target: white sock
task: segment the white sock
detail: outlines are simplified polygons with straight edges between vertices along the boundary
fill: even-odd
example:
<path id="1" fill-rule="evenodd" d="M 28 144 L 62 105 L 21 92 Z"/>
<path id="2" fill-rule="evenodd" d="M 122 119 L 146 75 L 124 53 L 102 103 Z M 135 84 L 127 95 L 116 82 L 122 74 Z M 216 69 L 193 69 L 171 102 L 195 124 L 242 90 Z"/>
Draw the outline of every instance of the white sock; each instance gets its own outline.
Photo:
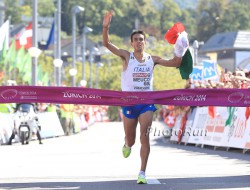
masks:
<path id="1" fill-rule="evenodd" d="M 144 171 L 140 171 L 139 174 L 140 175 L 146 176 Z"/>
<path id="2" fill-rule="evenodd" d="M 132 149 L 130 148 L 132 147 L 130 147 L 126 144 L 125 143 L 126 148 Z"/>

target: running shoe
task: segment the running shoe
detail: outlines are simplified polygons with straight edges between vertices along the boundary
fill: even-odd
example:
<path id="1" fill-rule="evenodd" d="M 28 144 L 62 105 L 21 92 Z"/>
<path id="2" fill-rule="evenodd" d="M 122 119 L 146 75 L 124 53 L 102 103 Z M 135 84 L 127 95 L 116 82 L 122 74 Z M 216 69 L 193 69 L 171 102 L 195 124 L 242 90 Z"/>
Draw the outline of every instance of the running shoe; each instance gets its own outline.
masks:
<path id="1" fill-rule="evenodd" d="M 125 144 L 122 149 L 122 151 L 124 158 L 130 157 L 129 156 L 131 152 L 131 148 L 128 147 L 127 148 Z"/>
<path id="2" fill-rule="evenodd" d="M 138 177 L 137 184 L 147 184 L 146 176 L 142 174 L 139 174 Z"/>

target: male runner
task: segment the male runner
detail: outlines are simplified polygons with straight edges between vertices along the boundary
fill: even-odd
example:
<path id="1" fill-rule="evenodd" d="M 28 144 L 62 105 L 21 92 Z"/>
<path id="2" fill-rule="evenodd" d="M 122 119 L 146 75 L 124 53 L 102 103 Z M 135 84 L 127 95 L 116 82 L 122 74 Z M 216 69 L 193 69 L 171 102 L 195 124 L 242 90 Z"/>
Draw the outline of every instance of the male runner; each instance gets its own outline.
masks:
<path id="1" fill-rule="evenodd" d="M 110 42 L 109 35 L 109 29 L 111 21 L 112 15 L 111 11 L 104 14 L 103 25 L 103 45 L 108 49 L 114 54 L 118 56 L 122 59 L 123 66 L 123 70 L 121 78 L 121 83 L 122 91 L 152 91 L 153 81 L 153 72 L 154 66 L 158 64 L 163 66 L 170 67 L 179 67 L 181 63 L 181 58 L 184 54 L 187 48 L 182 46 L 181 44 L 175 44 L 175 55 L 173 59 L 169 60 L 164 59 L 158 56 L 152 56 L 145 52 L 144 51 L 145 46 L 146 42 L 146 37 L 144 31 L 136 31 L 131 34 L 131 45 L 135 51 L 131 52 L 119 48 Z M 141 163 L 140 171 L 138 177 L 137 184 L 146 184 L 147 182 L 145 173 L 150 150 L 149 135 L 147 135 L 147 129 L 152 125 L 153 117 L 153 112 L 157 111 L 153 104 L 149 105 L 143 104 L 132 106 L 122 107 L 123 115 L 123 122 L 125 134 L 125 142 L 122 151 L 125 158 L 129 157 L 131 151 L 131 147 L 134 145 L 136 137 L 136 127 L 139 121 L 140 127 L 140 137 L 141 147 L 140 151 Z"/>

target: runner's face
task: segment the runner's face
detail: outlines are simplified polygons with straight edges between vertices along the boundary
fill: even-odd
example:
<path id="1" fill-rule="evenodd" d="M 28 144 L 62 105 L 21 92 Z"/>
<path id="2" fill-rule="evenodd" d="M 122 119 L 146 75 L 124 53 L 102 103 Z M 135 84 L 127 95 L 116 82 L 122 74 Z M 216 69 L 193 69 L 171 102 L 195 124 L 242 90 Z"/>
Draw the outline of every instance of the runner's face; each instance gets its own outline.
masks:
<path id="1" fill-rule="evenodd" d="M 137 34 L 133 35 L 133 39 L 132 37 L 133 41 L 131 43 L 131 44 L 135 51 L 142 51 L 144 50 L 145 42 L 144 36 L 141 34 Z"/>

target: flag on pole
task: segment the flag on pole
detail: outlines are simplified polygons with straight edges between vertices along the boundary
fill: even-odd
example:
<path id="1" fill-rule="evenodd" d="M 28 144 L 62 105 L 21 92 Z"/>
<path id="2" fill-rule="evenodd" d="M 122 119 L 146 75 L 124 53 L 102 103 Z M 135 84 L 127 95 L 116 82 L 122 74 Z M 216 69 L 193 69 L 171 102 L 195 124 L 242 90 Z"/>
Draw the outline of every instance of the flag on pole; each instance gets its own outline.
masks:
<path id="1" fill-rule="evenodd" d="M 54 24 L 55 26 L 54 21 L 51 27 L 50 33 L 45 47 L 44 46 L 44 50 L 47 50 L 48 49 L 50 45 L 54 43 L 54 38 L 55 34 L 53 33 L 55 33 L 54 26 L 55 28 Z"/>
<path id="2" fill-rule="evenodd" d="M 40 65 L 38 65 L 38 78 L 37 76 L 39 83 L 40 81 L 43 85 L 47 86 L 45 85 L 48 85 L 49 81 L 49 77 L 47 72 L 44 72 L 42 66 Z"/>
<path id="3" fill-rule="evenodd" d="M 0 28 L 0 51 L 1 51 L 5 48 L 7 51 L 9 47 L 9 20 L 7 20 Z"/>
<path id="4" fill-rule="evenodd" d="M 7 52 L 7 51 L 9 48 L 9 20 L 7 20 L 0 28 L 0 53 L 1 51 L 0 56 L 0 64 L 6 65 L 5 64 L 5 59 Z"/>
<path id="5" fill-rule="evenodd" d="M 6 45 L 6 40 L 4 40 L 3 45 L 3 49 L 1 50 L 0 57 L 0 65 L 4 65 L 5 67 L 5 59 L 7 52 L 6 47 L 5 43 Z"/>
<path id="6" fill-rule="evenodd" d="M 250 115 L 250 107 L 246 107 L 245 115 L 246 119 L 247 121 Z"/>
<path id="7" fill-rule="evenodd" d="M 181 32 L 185 31 L 185 27 L 184 26 L 181 22 L 179 22 L 175 23 L 167 32 L 166 31 L 165 38 L 168 42 L 168 43 L 173 44 L 175 44 L 178 37 L 180 33 L 183 33 Z"/>
<path id="8" fill-rule="evenodd" d="M 15 65 L 16 53 L 16 46 L 15 48 L 16 42 L 15 44 L 15 39 L 13 38 L 9 49 L 6 55 L 5 60 L 5 64 L 8 64 L 9 66 L 9 70 L 13 69 L 14 65 Z"/>
<path id="9" fill-rule="evenodd" d="M 20 49 L 23 45 L 25 49 L 30 49 L 28 48 L 32 47 L 32 22 L 30 22 L 28 26 L 22 30 L 15 36 L 16 42 L 16 49 Z"/>
<path id="10" fill-rule="evenodd" d="M 31 59 L 32 59 L 29 53 L 26 53 L 24 58 L 24 62 L 23 67 L 21 73 L 22 71 L 23 77 L 23 81 L 29 82 L 29 80 L 30 82 L 32 77 L 31 74 L 30 70 L 31 72 L 32 63 Z"/>
<path id="11" fill-rule="evenodd" d="M 175 126 L 176 120 L 177 119 L 176 116 L 172 110 L 166 117 L 164 120 L 164 122 L 168 127 L 173 128 Z"/>
<path id="12" fill-rule="evenodd" d="M 214 106 L 208 106 L 208 114 L 210 117 L 214 119 L 216 116 L 216 109 L 215 111 L 216 107 Z"/>
<path id="13" fill-rule="evenodd" d="M 23 72 L 22 68 L 23 69 L 25 55 L 26 53 L 23 45 L 18 51 L 16 55 L 15 65 L 19 70 L 19 72 Z"/>
<path id="14" fill-rule="evenodd" d="M 0 80 L 4 78 L 4 71 L 3 71 L 1 72 L 0 73 Z"/>
<path id="15" fill-rule="evenodd" d="M 236 108 L 234 107 L 227 107 L 228 111 L 228 117 L 226 121 L 225 126 L 231 126 L 232 122 L 233 122 L 233 118 L 234 114 Z"/>

